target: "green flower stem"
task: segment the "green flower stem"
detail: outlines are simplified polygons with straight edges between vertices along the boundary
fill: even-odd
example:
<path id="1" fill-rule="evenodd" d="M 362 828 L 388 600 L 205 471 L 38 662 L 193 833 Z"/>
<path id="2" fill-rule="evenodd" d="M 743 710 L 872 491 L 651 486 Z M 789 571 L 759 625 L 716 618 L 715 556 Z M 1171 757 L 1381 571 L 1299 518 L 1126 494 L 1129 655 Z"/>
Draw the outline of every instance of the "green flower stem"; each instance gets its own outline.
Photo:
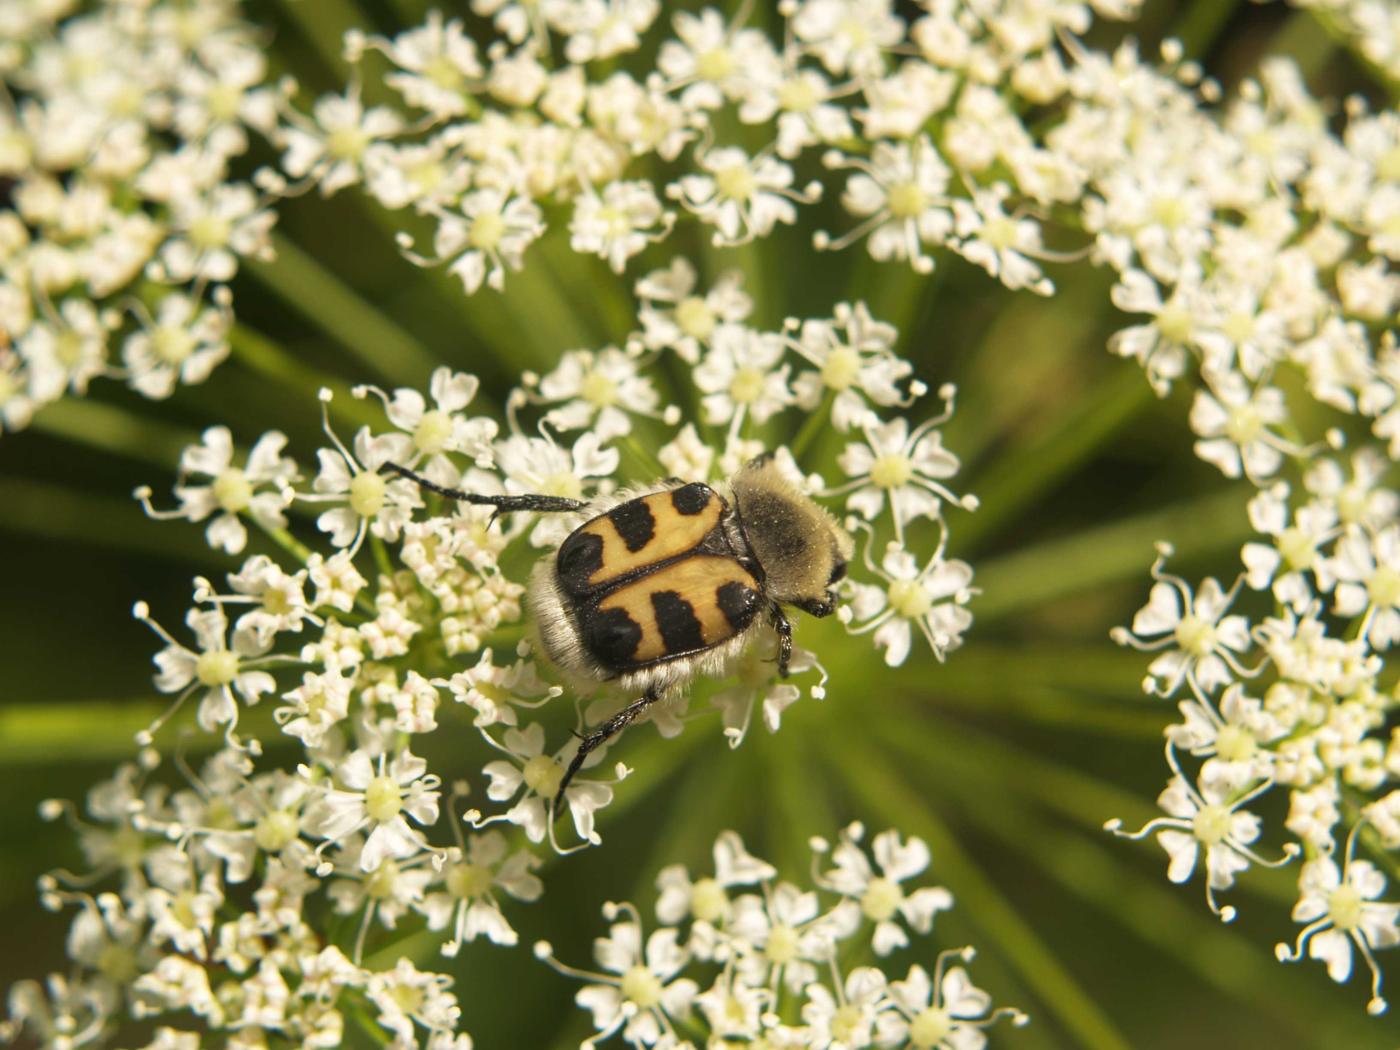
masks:
<path id="1" fill-rule="evenodd" d="M 1095 908 L 1217 988 L 1272 1015 L 1282 1012 L 1297 1033 L 1315 1031 L 1323 999 L 1314 983 L 1300 969 L 1289 973 L 1256 944 L 1251 944 L 1196 907 L 1189 898 L 1163 881 L 1128 870 L 1109 844 L 1053 829 L 1017 805 L 962 782 L 951 787 L 971 818 L 1007 848 L 1020 854 L 1061 888 Z M 1376 1034 L 1361 1020 L 1346 1020 L 1348 1033 L 1331 1030 L 1302 1045 L 1318 1047 L 1370 1045 Z"/>
<path id="2" fill-rule="evenodd" d="M 767 838 L 773 858 L 782 872 L 792 879 L 805 870 L 810 861 L 809 838 L 815 834 L 829 838 L 839 825 L 825 779 L 813 772 L 821 768 L 808 733 L 809 720 L 789 717 L 778 735 L 770 736 L 761 724 L 750 725 L 750 739 L 742 746 L 760 751 L 765 767 L 765 792 L 773 796 L 766 808 L 769 821 Z M 755 710 L 754 719 L 757 724 L 762 712 Z M 754 739 L 755 734 L 763 734 L 763 740 Z"/>
<path id="3" fill-rule="evenodd" d="M 1002 452 L 988 471 L 968 484 L 982 502 L 977 511 L 959 523 L 957 538 L 961 550 L 971 550 L 1035 504 L 1036 500 L 1112 441 L 1119 430 L 1154 400 L 1149 386 L 1136 368 L 1117 368 L 1077 400 L 1077 410 L 1056 416 L 1050 426 L 1041 432 L 1024 431 L 1017 443 Z"/>
<path id="4" fill-rule="evenodd" d="M 137 462 L 155 465 L 167 471 L 173 470 L 185 446 L 199 442 L 199 434 L 120 407 L 90 399 L 65 398 L 48 406 L 36 415 L 32 425 L 37 430 L 99 451 L 105 455 L 117 454 Z"/>
<path id="5" fill-rule="evenodd" d="M 1060 963 L 1054 953 L 1022 919 L 1016 907 L 991 883 L 908 779 L 891 768 L 887 760 L 864 741 L 861 732 L 847 733 L 840 747 L 833 750 L 830 757 L 844 774 L 845 785 L 863 810 L 885 824 L 925 838 L 937 860 L 939 877 L 948 885 L 968 915 L 973 916 L 1003 957 L 1010 961 L 1045 1006 L 1073 1036 L 1076 1044 L 1089 1050 L 1127 1050 L 1129 1044 L 1095 1000 Z"/>
<path id="6" fill-rule="evenodd" d="M 265 289 L 321 328 L 330 337 L 385 379 L 406 385 L 423 386 L 438 361 L 408 333 L 364 299 L 347 284 L 284 235 L 273 234 L 277 257 L 272 263 L 248 259 L 248 270 Z"/>
<path id="7" fill-rule="evenodd" d="M 322 373 L 304 364 L 269 337 L 242 324 L 235 324 L 230 334 L 230 342 L 234 359 L 261 375 L 298 390 L 311 402 L 315 401 L 321 388 L 329 388 L 335 396 L 328 406 L 332 417 L 352 427 L 383 424 L 383 412 L 367 402 L 352 395 L 350 385 Z"/>
<path id="8" fill-rule="evenodd" d="M 263 527 L 261 531 L 282 548 L 303 564 L 307 562 L 312 552 L 307 546 L 293 536 L 286 527 L 275 527 L 271 528 Z M 371 606 L 367 610 L 371 616 L 375 613 Z"/>
<path id="9" fill-rule="evenodd" d="M 1169 536 L 1180 558 L 1225 552 L 1253 536 L 1244 511 L 1250 489 L 1238 484 L 1210 496 L 1145 514 L 979 563 L 975 583 L 983 591 L 970 606 L 979 622 L 988 622 L 1109 583 L 1141 577 L 1144 595 L 1155 542 Z"/>
<path id="10" fill-rule="evenodd" d="M 1181 41 L 1186 59 L 1199 61 L 1205 58 L 1216 42 L 1225 26 L 1238 6 L 1237 0 L 1193 0 L 1178 20 L 1170 27 L 1169 35 Z"/>
<path id="11" fill-rule="evenodd" d="M 170 706 L 171 697 L 155 700 L 145 697 L 135 699 L 7 701 L 0 709 L 0 768 L 87 761 L 108 764 L 133 758 L 137 750 L 135 735 L 145 729 Z M 239 731 L 249 730 L 270 749 L 296 743 L 277 732 L 271 712 L 276 703 L 265 702 L 261 707 L 248 708 L 240 702 Z M 222 734 L 199 732 L 181 738 L 180 750 L 186 755 L 211 753 L 225 746 Z M 193 727 L 198 702 L 191 696 L 180 713 L 162 729 L 162 738 L 181 727 Z M 93 726 L 102 726 L 102 732 L 93 732 Z"/>
<path id="12" fill-rule="evenodd" d="M 589 334 L 585 346 L 604 344 L 620 345 L 637 326 L 636 318 L 637 310 L 629 291 L 638 274 L 646 271 L 636 266 L 633 273 L 615 274 L 600 257 L 578 255 L 570 246 L 567 229 L 570 216 L 561 211 L 553 221 L 559 228 L 555 235 L 543 238 L 536 249 L 543 264 L 548 288 L 560 290 L 560 298 L 568 304 L 568 312 L 576 323 L 586 316 Z M 555 343 L 552 348 L 556 354 L 571 344 Z"/>
<path id="13" fill-rule="evenodd" d="M 1378 81 L 1394 90 L 1396 86 L 1384 73 L 1361 56 L 1335 16 L 1328 16 L 1308 10 L 1300 10 L 1293 13 L 1278 31 L 1268 45 L 1267 54 L 1286 55 L 1297 65 L 1305 81 L 1320 73 L 1342 46 L 1346 46 L 1360 63 L 1371 71 Z"/>
<path id="14" fill-rule="evenodd" d="M 669 473 L 653 451 L 647 448 L 634 431 L 628 433 L 621 441 L 623 449 L 631 455 L 642 469 L 642 474 L 638 480 L 650 481 L 659 478 L 666 477 Z"/>
<path id="15" fill-rule="evenodd" d="M 226 557 L 207 548 L 199 534 L 190 530 L 154 528 L 134 500 L 92 495 L 59 485 L 12 477 L 0 479 L 0 529 L 56 542 L 108 549 L 127 555 L 183 563 L 207 573 L 213 565 L 231 564 Z"/>
<path id="16" fill-rule="evenodd" d="M 313 5 L 291 0 L 283 0 L 278 5 L 287 20 L 294 25 L 301 36 L 309 44 L 335 82 L 342 83 L 350 76 L 351 67 L 343 58 L 343 37 L 347 29 L 364 27 L 368 20 L 365 14 L 353 0 L 317 0 Z"/>
<path id="17" fill-rule="evenodd" d="M 832 429 L 830 423 L 830 411 L 836 396 L 836 391 L 828 390 L 821 405 L 813 412 L 809 413 L 789 445 L 789 449 L 794 459 L 802 466 L 804 456 L 818 437 Z"/>
<path id="18" fill-rule="evenodd" d="M 940 703 L 974 714 L 992 712 L 1052 729 L 1073 731 L 1119 740 L 1155 741 L 1161 737 L 1163 713 L 1143 710 L 1124 710 L 1122 704 L 1115 705 L 1110 702 L 1092 704 L 1081 695 L 1070 691 L 1017 682 L 999 685 L 989 682 L 981 686 L 966 681 L 959 683 L 949 683 L 939 694 Z"/>
<path id="19" fill-rule="evenodd" d="M 917 719 L 918 709 L 913 707 L 910 720 L 901 723 L 898 732 L 884 730 L 890 747 L 907 754 L 911 760 L 926 764 L 929 754 L 939 754 L 939 767 L 950 775 L 945 779 L 960 782 L 982 781 L 982 791 L 1000 800 L 1013 793 L 1041 805 L 1067 819 L 1093 835 L 1100 834 L 1105 819 L 1120 817 L 1131 828 L 1161 815 L 1159 809 L 1140 796 L 1074 768 L 1036 755 L 960 722 L 953 728 L 939 728 Z M 1295 868 L 1284 873 L 1259 870 L 1237 884 L 1244 893 L 1286 905 L 1295 900 Z"/>

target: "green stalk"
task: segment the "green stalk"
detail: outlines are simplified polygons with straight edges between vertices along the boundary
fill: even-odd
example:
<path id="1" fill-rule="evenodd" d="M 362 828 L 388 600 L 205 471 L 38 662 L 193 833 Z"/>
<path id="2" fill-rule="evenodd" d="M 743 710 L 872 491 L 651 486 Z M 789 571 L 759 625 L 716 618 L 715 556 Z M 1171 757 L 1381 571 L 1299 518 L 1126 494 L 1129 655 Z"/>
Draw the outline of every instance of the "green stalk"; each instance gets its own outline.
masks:
<path id="1" fill-rule="evenodd" d="M 423 385 L 438 362 L 410 334 L 364 299 L 346 283 L 284 235 L 273 234 L 277 258 L 271 263 L 248 259 L 248 271 L 272 294 L 319 326 L 333 340 L 385 379 L 405 385 Z"/>
<path id="2" fill-rule="evenodd" d="M 1263 949 L 1248 944 L 1217 921 L 1201 912 L 1162 882 L 1127 872 L 1108 846 L 1077 835 L 1050 830 L 1032 814 L 1003 798 L 973 789 L 972 784 L 955 782 L 950 786 L 980 828 L 1049 876 L 1056 884 L 1215 986 L 1271 1015 L 1282 1011 L 1294 1031 L 1316 1033 L 1312 1047 L 1364 1046 L 1374 1034 L 1363 1021 L 1330 1017 L 1325 1036 L 1317 1022 L 1326 1001 L 1304 972 L 1284 972 Z M 1349 1031 L 1344 1035 L 1334 1027 L 1340 1021 Z M 1280 994 L 1279 984 L 1287 986 L 1286 994 Z"/>
<path id="3" fill-rule="evenodd" d="M 1075 1038 L 1076 1044 L 1089 1050 L 1127 1050 L 1129 1045 L 1094 999 L 1063 966 L 1007 898 L 996 889 L 921 795 L 856 733 L 848 733 L 831 757 L 843 773 L 846 787 L 865 809 L 884 823 L 925 839 L 937 860 L 936 874 L 952 889 L 966 915 L 986 933 L 1002 956 L 1019 972 L 1044 1005 Z"/>
<path id="4" fill-rule="evenodd" d="M 1052 425 L 1040 432 L 1031 431 L 1021 434 L 1015 445 L 1001 454 L 990 470 L 970 484 L 981 502 L 978 510 L 958 523 L 957 540 L 962 550 L 973 550 L 990 535 L 1031 508 L 1039 498 L 1106 446 L 1123 426 L 1154 400 L 1150 388 L 1137 368 L 1113 368 L 1108 375 L 1076 400 L 1078 409 L 1065 414 L 1057 414 Z"/>
<path id="5" fill-rule="evenodd" d="M 1214 45 L 1220 34 L 1238 6 L 1236 0 L 1193 0 L 1184 13 L 1171 28 L 1169 35 L 1176 38 L 1182 44 L 1185 58 L 1198 61 L 1203 60 Z"/>
<path id="6" fill-rule="evenodd" d="M 240 323 L 235 324 L 229 336 L 234 358 L 261 375 L 292 388 L 305 395 L 309 403 L 314 403 L 323 387 L 331 390 L 335 396 L 328 406 L 331 416 L 351 427 L 382 424 L 382 413 L 364 400 L 353 397 L 350 385 L 337 378 L 332 378 L 302 363 L 271 338 Z"/>
<path id="7" fill-rule="evenodd" d="M 1110 583 L 1141 577 L 1144 596 L 1156 541 L 1170 537 L 1179 559 L 1224 552 L 1244 542 L 1252 533 L 1243 511 L 1248 493 L 1242 485 L 1234 485 L 1222 492 L 1080 533 L 1069 538 L 1045 542 L 1026 550 L 978 564 L 975 582 L 982 592 L 971 605 L 977 620 L 987 622 Z"/>
<path id="8" fill-rule="evenodd" d="M 169 471 L 174 469 L 185 446 L 199 443 L 199 434 L 117 406 L 90 399 L 65 398 L 50 405 L 36 415 L 33 424 L 34 429 L 97 450 L 104 455 L 115 454 Z"/>
<path id="9" fill-rule="evenodd" d="M 12 477 L 0 479 L 0 529 L 33 536 L 48 542 L 64 542 L 116 551 L 126 555 L 181 562 L 209 571 L 211 566 L 228 563 L 226 557 L 209 549 L 188 527 L 182 528 L 176 523 L 162 523 L 165 527 L 147 521 L 136 501 L 91 495 L 58 485 Z"/>

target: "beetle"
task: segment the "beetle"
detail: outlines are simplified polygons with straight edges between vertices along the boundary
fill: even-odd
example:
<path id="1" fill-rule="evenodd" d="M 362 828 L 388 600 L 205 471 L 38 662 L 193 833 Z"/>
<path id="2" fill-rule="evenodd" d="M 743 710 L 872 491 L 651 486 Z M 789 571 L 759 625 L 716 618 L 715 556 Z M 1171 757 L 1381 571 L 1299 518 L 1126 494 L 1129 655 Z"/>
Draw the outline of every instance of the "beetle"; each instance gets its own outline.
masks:
<path id="1" fill-rule="evenodd" d="M 699 677 L 721 675 L 766 622 L 778 633 L 777 672 L 786 678 L 792 653 L 792 626 L 783 608 L 792 607 L 816 617 L 830 616 L 839 604 L 835 587 L 846 575 L 854 541 L 826 510 L 788 481 L 771 453 L 751 460 L 717 489 L 705 483 L 671 479 L 588 501 L 545 495 L 486 495 L 441 486 L 398 464 L 386 463 L 383 469 L 415 482 L 422 488 L 457 501 L 494 507 L 496 514 L 519 511 L 591 514 L 533 569 L 525 596 L 541 652 L 575 686 L 614 683 L 637 698 L 582 737 L 551 804 L 555 810 L 587 756 L 631 724 L 648 706 Z"/>

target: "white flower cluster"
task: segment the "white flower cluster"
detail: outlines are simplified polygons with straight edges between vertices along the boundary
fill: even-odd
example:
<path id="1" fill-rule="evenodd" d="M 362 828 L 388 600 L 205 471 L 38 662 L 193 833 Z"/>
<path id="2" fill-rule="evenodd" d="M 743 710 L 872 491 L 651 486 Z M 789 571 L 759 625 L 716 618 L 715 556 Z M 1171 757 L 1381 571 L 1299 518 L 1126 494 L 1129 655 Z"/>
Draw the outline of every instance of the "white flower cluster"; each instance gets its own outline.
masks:
<path id="1" fill-rule="evenodd" d="M 861 824 L 846 828 L 835 847 L 815 838 L 811 890 L 779 879 L 775 867 L 749 853 L 736 832 L 722 832 L 714 846 L 714 874 L 693 878 L 683 866 L 668 867 L 658 875 L 657 928 L 644 937 L 642 916 L 632 904 L 607 904 L 602 911 L 612 929 L 594 942 L 599 974 L 559 963 L 547 941 L 536 943 L 535 954 L 565 975 L 592 982 L 576 994 L 576 1002 L 591 1013 L 597 1033 L 580 1044 L 586 1050 L 615 1035 L 631 1046 L 670 1050 L 740 1046 L 822 1050 L 859 1050 L 873 1047 L 918 1050 L 980 1050 L 988 1044 L 985 1029 L 1003 1019 L 1022 1026 L 1028 1018 L 1014 1008 L 992 1008 L 990 995 L 973 985 L 963 965 L 975 956 L 972 947 L 938 952 L 931 973 L 916 962 L 902 979 L 891 980 L 879 966 L 856 966 L 843 973 L 842 957 L 860 947 L 882 958 L 909 944 L 909 934 L 930 935 L 936 913 L 952 907 L 952 896 L 940 886 L 911 889 L 904 884 L 925 872 L 931 858 L 926 844 L 892 830 L 876 835 L 867 854 Z"/>
<path id="2" fill-rule="evenodd" d="M 1200 104 L 1215 92 L 1188 67 L 1152 70 L 1125 48 L 1110 59 L 1085 59 L 1074 75 L 1078 100 L 1052 138 L 1067 144 L 1090 174 L 1083 213 L 1098 255 L 1120 274 L 1112 299 L 1123 310 L 1149 316 L 1115 336 L 1110 349 L 1139 362 L 1160 393 L 1179 381 L 1196 384 L 1189 420 L 1199 457 L 1255 488 L 1247 513 L 1257 537 L 1242 548 L 1243 573 L 1228 588 L 1211 578 L 1195 588 L 1164 571 L 1167 547 L 1155 567 L 1149 602 L 1115 639 L 1158 654 L 1149 668 L 1148 692 L 1179 699 L 1183 720 L 1167 730 L 1168 785 L 1158 802 L 1168 815 L 1146 825 L 1170 855 L 1169 878 L 1185 882 L 1203 857 L 1210 906 L 1228 921 L 1235 913 L 1214 899 L 1251 865 L 1303 859 L 1294 918 L 1306 924 L 1294 950 L 1280 945 L 1280 959 L 1321 958 L 1335 981 L 1346 981 L 1358 952 L 1372 973 L 1371 1012 L 1385 1010 L 1374 951 L 1400 943 L 1400 903 L 1385 902 L 1386 880 L 1400 874 L 1400 735 L 1386 726 L 1399 702 L 1384 659 L 1400 633 L 1400 525 L 1393 462 L 1399 453 L 1400 357 L 1395 328 L 1400 276 L 1391 271 L 1400 255 L 1400 120 L 1394 111 L 1372 113 L 1358 99 L 1347 103 L 1345 127 L 1333 132 L 1291 64 L 1273 59 L 1216 115 Z M 1282 857 L 1267 861 L 1254 850 L 1265 829 L 1253 805 L 1275 790 L 1289 797 Z"/>
<path id="3" fill-rule="evenodd" d="M 942 511 L 958 461 L 941 444 L 936 418 L 911 430 L 900 413 L 921 390 L 894 349 L 896 333 L 857 304 L 768 333 L 746 326 L 750 303 L 736 274 L 705 290 L 682 261 L 640 281 L 638 329 L 628 347 L 567 353 L 548 375 L 530 375 L 507 399 L 503 420 L 476 411 L 477 379 L 439 368 L 428 391 L 357 389 L 384 404 L 385 423 L 342 442 L 330 427 L 311 474 L 285 455 L 283 435 L 269 432 L 243 453 L 221 426 L 184 452 L 176 509 L 156 511 L 146 488 L 136 493 L 155 516 L 205 522 L 211 546 L 238 554 L 254 529 L 284 554 L 253 553 L 223 584 L 197 577 L 184 632 L 166 631 L 140 602 L 135 613 L 161 637 L 155 685 L 174 702 L 140 739 L 144 758 L 89 794 L 86 817 L 56 802 L 46 810 L 76 825 L 91 870 L 46 880 L 45 903 L 73 909 L 73 974 L 44 993 L 30 982 L 11 994 L 12 1022 L 103 1037 L 121 1017 L 161 1017 L 160 1047 L 199 1041 L 192 1029 L 224 1029 L 237 1047 L 274 1034 L 310 1045 L 337 1046 L 347 1016 L 371 1016 L 394 1046 L 468 1046 L 446 978 L 397 959 L 395 938 L 422 929 L 440 932 L 445 955 L 476 938 L 515 943 L 503 905 L 540 896 L 533 843 L 557 843 L 550 809 L 581 731 L 635 696 L 561 697 L 558 675 L 526 640 L 522 601 L 532 567 L 588 515 L 511 513 L 446 500 L 380 468 L 391 462 L 468 492 L 590 497 L 672 476 L 716 482 L 808 422 L 847 438 L 841 485 L 799 469 L 797 444 L 776 451 L 793 484 L 854 511 L 868 550 L 841 586 L 850 633 L 870 633 L 891 664 L 906 660 L 916 631 L 941 659 L 969 625 L 970 567 L 945 558 Z M 731 746 L 739 744 L 756 714 L 774 732 L 785 709 L 805 694 L 822 697 L 828 677 L 810 651 L 794 649 L 791 681 L 777 677 L 777 635 L 768 625 L 708 694 Z M 600 841 L 594 819 L 627 769 L 599 773 L 600 748 L 562 796 L 581 847 Z M 197 770 L 178 757 L 179 788 L 156 776 L 170 721 L 213 735 L 219 749 Z M 427 761 L 436 732 L 451 733 L 454 757 L 473 739 L 478 757 L 435 773 Z M 687 699 L 679 695 L 647 712 L 664 736 L 684 729 Z M 916 928 L 926 928 L 928 915 L 891 885 L 891 899 Z M 697 423 L 660 408 L 665 401 L 701 406 Z M 885 923 L 875 933 L 882 947 L 903 942 L 899 925 Z M 879 568 L 867 554 L 876 537 L 892 545 Z M 475 807 L 448 805 L 472 788 Z M 294 533 L 321 537 L 311 550 Z"/>
<path id="4" fill-rule="evenodd" d="M 239 20 L 236 6 L 216 0 L 190 2 L 8 4 L 0 17 L 0 180 L 6 183 L 7 206 L 0 210 L 0 429 L 22 429 L 37 409 L 69 392 L 82 395 L 96 377 L 119 378 L 148 398 L 167 398 L 179 383 L 200 383 L 229 352 L 230 282 L 244 256 L 268 257 L 273 216 L 266 194 L 234 175 L 234 165 L 249 148 L 250 132 L 269 135 L 278 122 L 281 90 L 266 84 L 268 63 L 251 26 Z"/>
<path id="5" fill-rule="evenodd" d="M 778 6 L 781 44 L 747 22 L 752 3 L 730 19 L 714 7 L 674 14 L 653 66 L 594 75 L 591 62 L 619 62 L 641 48 L 662 7 L 654 0 L 473 0 L 474 13 L 491 17 L 503 38 L 479 48 L 463 23 L 432 13 L 424 24 L 390 39 L 351 32 L 344 49 L 362 79 L 381 58 L 399 105 L 365 108 L 357 84 L 316 102 L 310 114 L 290 114 L 283 168 L 293 179 L 331 193 L 358 181 L 387 209 L 410 208 L 435 222 L 431 253 L 418 252 L 405 232 L 404 249 L 422 264 L 446 264 L 472 293 L 484 283 L 498 289 L 549 225 L 567 225 L 573 250 L 605 259 L 616 272 L 685 217 L 708 226 L 715 245 L 731 245 L 766 236 L 824 194 L 820 176 L 799 185 L 799 167 L 835 173 L 853 228 L 838 236 L 817 232 L 817 248 L 838 248 L 865 239 L 874 258 L 904 260 L 923 273 L 932 268 L 931 248 L 958 252 L 1012 289 L 1053 290 L 1036 261 L 1055 256 L 1042 245 L 1041 223 L 1052 208 L 1078 201 L 1085 173 L 1063 150 L 1044 148 L 1023 122 L 1021 112 L 1056 101 L 1071 83 L 1061 42 L 1088 29 L 1092 10 L 1112 18 L 1130 17 L 1141 0 L 1053 2 L 923 0 L 923 14 L 912 22 L 895 13 L 892 0 L 787 0 Z"/>

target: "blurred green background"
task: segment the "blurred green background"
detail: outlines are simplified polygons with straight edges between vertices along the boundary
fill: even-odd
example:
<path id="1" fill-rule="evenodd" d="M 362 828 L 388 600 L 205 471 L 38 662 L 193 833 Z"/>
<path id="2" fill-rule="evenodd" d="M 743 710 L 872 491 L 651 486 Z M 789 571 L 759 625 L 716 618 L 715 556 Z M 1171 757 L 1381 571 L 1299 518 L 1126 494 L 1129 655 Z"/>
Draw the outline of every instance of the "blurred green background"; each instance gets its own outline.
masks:
<path id="1" fill-rule="evenodd" d="M 798 643 L 836 654 L 828 700 L 796 705 L 775 737 L 758 730 L 734 753 L 709 722 L 668 743 L 647 729 L 630 734 L 616 754 L 638 770 L 604 820 L 605 847 L 550 865 L 541 903 L 506 909 L 525 945 L 547 935 L 563 960 L 587 964 L 601 901 L 629 896 L 649 909 L 654 872 L 669 862 L 705 867 L 715 832 L 731 826 L 794 878 L 805 872 L 805 840 L 855 818 L 925 836 L 933 850 L 932 878 L 955 892 L 957 909 L 937 919 L 936 946 L 977 945 L 976 983 L 1033 1015 L 1029 1028 L 996 1030 L 992 1044 L 1011 1047 L 1394 1048 L 1397 1020 L 1366 1018 L 1363 979 L 1334 987 L 1319 965 L 1280 966 L 1272 944 L 1291 937 L 1295 871 L 1251 872 L 1231 898 L 1242 917 L 1226 929 L 1206 910 L 1200 882 L 1170 886 L 1159 847 L 1115 841 L 1100 830 L 1105 818 L 1146 819 L 1165 780 L 1160 734 L 1174 710 L 1139 693 L 1145 660 L 1107 640 L 1144 600 L 1155 539 L 1172 539 L 1183 574 L 1233 576 L 1246 532 L 1243 490 L 1191 456 L 1187 389 L 1157 401 L 1135 366 L 1105 353 L 1107 335 L 1126 322 L 1108 306 L 1108 279 L 1083 265 L 1051 270 L 1061 292 L 1052 300 L 1008 293 L 955 257 L 940 257 L 932 279 L 873 264 L 858 251 L 818 256 L 809 249 L 810 222 L 746 249 L 714 252 L 691 225 L 632 267 L 627 284 L 570 251 L 556 226 L 502 294 L 464 297 L 454 279 L 404 262 L 391 240 L 398 221 L 352 191 L 329 201 L 313 197 L 287 202 L 277 231 L 280 260 L 246 267 L 233 286 L 240 327 L 233 357 L 205 384 L 157 405 L 102 382 L 89 400 L 52 406 L 26 432 L 0 439 L 0 654 L 1 929 L 0 985 L 63 968 L 62 919 L 38 910 L 33 881 L 44 869 L 80 861 L 67 831 L 39 823 L 35 807 L 46 796 L 77 797 L 132 753 L 131 735 L 159 708 L 149 680 L 157 642 L 128 612 L 138 597 L 173 627 L 188 603 L 192 574 L 216 578 L 234 562 L 206 548 L 200 525 L 149 523 L 128 493 L 142 483 L 166 498 L 180 448 L 208 425 L 227 422 L 245 447 L 267 428 L 283 429 L 303 465 L 321 443 L 315 389 L 325 382 L 423 386 L 437 363 L 477 373 L 497 404 L 523 367 L 544 368 L 561 350 L 617 343 L 633 325 L 629 281 L 675 250 L 702 262 L 706 276 L 742 267 L 761 327 L 789 316 L 827 316 L 835 301 L 865 299 L 876 316 L 901 327 L 901 348 L 930 386 L 956 381 L 961 401 L 945 442 L 965 460 L 955 487 L 982 497 L 977 514 L 952 513 L 952 554 L 973 561 L 981 590 L 967 644 L 942 666 L 923 654 L 894 675 L 871 675 L 880 657 L 861 646 L 824 644 L 840 627 L 803 620 Z M 1294 55 L 1320 98 L 1377 89 L 1310 16 L 1280 5 L 1149 2 L 1133 31 L 1147 52 L 1173 34 L 1229 88 L 1270 52 Z M 465 1016 L 480 1049 L 573 1047 L 590 1031 L 567 983 L 529 955 L 476 943 L 451 964 Z M 269 53 L 277 70 L 296 72 L 302 105 L 345 82 L 337 40 L 350 24 L 388 33 L 420 21 L 427 5 L 387 0 L 250 3 L 248 16 L 270 28 Z M 426 756 L 447 781 L 480 767 L 439 731 Z M 1122 27 L 1098 25 L 1090 43 L 1111 44 Z M 815 210 L 839 230 L 834 199 Z"/>

